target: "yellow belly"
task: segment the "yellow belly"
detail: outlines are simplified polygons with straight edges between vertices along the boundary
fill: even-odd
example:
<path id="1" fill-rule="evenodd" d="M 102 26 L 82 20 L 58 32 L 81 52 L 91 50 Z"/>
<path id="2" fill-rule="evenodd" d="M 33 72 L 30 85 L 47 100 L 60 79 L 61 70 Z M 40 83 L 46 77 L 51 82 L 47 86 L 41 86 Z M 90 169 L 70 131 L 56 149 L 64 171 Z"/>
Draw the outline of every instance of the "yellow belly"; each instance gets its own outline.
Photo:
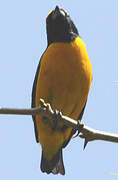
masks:
<path id="1" fill-rule="evenodd" d="M 82 40 L 78 37 L 76 40 L 70 43 L 54 43 L 49 46 L 42 58 L 41 63 L 40 70 L 37 82 L 36 91 L 36 97 L 35 101 L 37 107 L 39 104 L 39 99 L 42 98 L 47 102 L 50 103 L 52 108 L 60 111 L 64 114 L 76 120 L 81 112 L 86 102 L 91 83 L 92 79 L 92 73 L 91 64 L 87 53 L 86 48 Z M 36 116 L 36 122 L 38 133 L 38 138 L 41 144 L 45 154 L 50 160 L 52 157 L 60 148 L 64 142 L 66 140 L 69 138 L 72 128 L 68 128 L 65 132 L 57 131 L 52 131 L 52 130 L 49 124 L 45 124 L 42 120 L 42 116 Z M 63 123 L 59 123 L 59 126 L 63 126 Z"/>

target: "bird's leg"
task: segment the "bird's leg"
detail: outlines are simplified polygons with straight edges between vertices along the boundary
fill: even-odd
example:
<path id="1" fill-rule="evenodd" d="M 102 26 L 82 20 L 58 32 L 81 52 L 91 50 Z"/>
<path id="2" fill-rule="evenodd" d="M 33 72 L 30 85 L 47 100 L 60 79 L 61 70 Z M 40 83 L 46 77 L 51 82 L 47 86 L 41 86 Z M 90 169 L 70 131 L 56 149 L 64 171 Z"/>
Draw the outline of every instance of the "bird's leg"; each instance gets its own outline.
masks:
<path id="1" fill-rule="evenodd" d="M 53 114 L 54 118 L 52 122 L 52 130 L 55 130 L 57 128 L 58 122 L 61 118 L 62 114 L 61 112 L 57 110 L 53 110 L 54 114 L 54 116 Z"/>
<path id="2" fill-rule="evenodd" d="M 41 107 L 46 109 L 47 113 L 49 111 L 52 111 L 51 107 L 49 103 L 45 103 L 43 99 L 40 99 L 40 103 L 39 101 Z M 49 118 L 45 116 L 43 116 L 43 122 L 45 123 L 49 123 Z"/>

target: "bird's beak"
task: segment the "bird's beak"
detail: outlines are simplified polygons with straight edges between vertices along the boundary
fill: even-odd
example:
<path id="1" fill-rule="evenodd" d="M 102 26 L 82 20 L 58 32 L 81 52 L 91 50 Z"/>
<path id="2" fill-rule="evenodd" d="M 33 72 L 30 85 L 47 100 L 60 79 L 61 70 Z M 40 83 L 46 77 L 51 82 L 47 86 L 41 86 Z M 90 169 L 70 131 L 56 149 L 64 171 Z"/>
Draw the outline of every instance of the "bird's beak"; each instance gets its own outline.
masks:
<path id="1" fill-rule="evenodd" d="M 65 18 L 65 13 L 61 10 L 63 9 L 60 9 L 57 5 L 54 11 L 53 10 L 52 18 L 55 19 L 60 16 L 64 16 Z"/>
<path id="2" fill-rule="evenodd" d="M 53 10 L 52 18 L 55 19 L 60 15 L 60 11 L 58 6 L 57 5 L 54 11 Z"/>

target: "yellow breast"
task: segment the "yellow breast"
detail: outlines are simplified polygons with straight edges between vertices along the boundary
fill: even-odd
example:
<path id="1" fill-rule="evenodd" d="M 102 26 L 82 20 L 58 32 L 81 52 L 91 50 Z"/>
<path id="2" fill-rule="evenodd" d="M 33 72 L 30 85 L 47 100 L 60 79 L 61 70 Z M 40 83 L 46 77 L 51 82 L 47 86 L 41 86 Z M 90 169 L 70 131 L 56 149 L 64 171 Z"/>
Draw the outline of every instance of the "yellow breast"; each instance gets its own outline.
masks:
<path id="1" fill-rule="evenodd" d="M 92 72 L 91 65 L 86 49 L 85 45 L 82 40 L 78 37 L 76 40 L 70 43 L 53 43 L 53 44 L 49 46 L 42 59 L 41 64 L 40 72 L 38 80 L 37 89 L 37 96 L 36 100 L 39 100 L 39 98 L 46 98 L 46 102 L 47 100 L 50 104 L 51 102 L 52 107 L 62 111 L 65 115 L 69 115 L 73 109 L 73 105 L 74 106 L 76 102 L 78 105 L 78 116 L 81 111 L 84 105 L 88 95 L 92 78 Z"/>

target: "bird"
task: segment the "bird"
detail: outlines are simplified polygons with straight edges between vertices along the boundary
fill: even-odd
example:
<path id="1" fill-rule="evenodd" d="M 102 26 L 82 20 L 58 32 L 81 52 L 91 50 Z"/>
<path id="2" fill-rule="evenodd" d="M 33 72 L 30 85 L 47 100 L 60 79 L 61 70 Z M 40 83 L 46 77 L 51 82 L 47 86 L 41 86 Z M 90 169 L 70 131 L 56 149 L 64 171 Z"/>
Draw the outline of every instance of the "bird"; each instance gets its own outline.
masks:
<path id="1" fill-rule="evenodd" d="M 33 84 L 32 97 L 32 107 L 39 107 L 39 99 L 44 99 L 45 102 L 50 104 L 55 113 L 55 121 L 50 121 L 45 117 L 38 115 L 33 116 L 34 127 L 36 139 L 37 143 L 41 143 L 42 153 L 40 169 L 44 173 L 51 174 L 49 173 L 56 174 L 65 175 L 65 171 L 63 159 L 63 150 L 68 144 L 71 139 L 76 132 L 76 130 L 71 127 L 66 126 L 62 121 L 58 121 L 58 116 L 60 115 L 60 111 L 64 115 L 69 117 L 77 121 L 81 120 L 83 115 L 92 81 L 92 69 L 90 60 L 87 51 L 86 46 L 79 34 L 78 30 L 71 18 L 69 14 L 62 8 L 57 6 L 50 12 L 46 18 L 47 45 L 47 47 L 40 59 L 39 64 L 37 68 L 36 73 Z"/>

